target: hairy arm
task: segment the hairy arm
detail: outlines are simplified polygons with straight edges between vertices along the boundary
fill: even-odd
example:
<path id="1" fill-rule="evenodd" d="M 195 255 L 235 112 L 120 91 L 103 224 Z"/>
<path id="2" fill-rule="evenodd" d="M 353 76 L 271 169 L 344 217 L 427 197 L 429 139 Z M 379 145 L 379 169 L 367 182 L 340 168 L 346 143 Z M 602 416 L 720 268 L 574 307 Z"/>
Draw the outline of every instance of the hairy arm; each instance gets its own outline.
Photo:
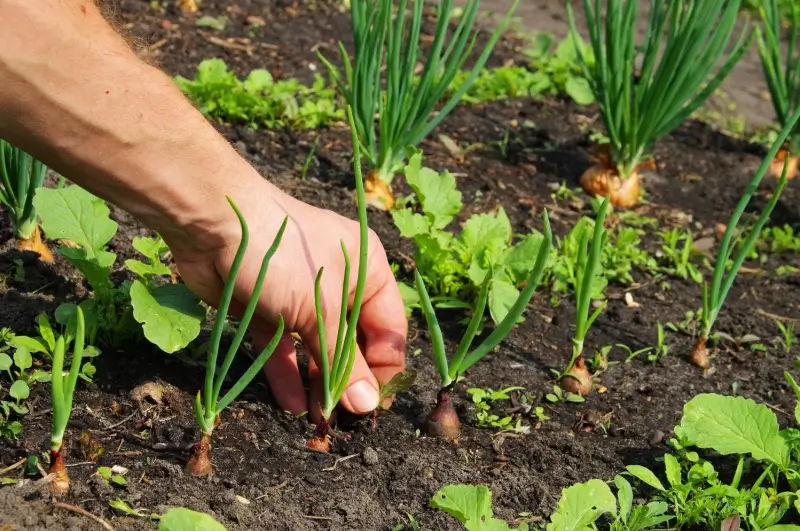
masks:
<path id="1" fill-rule="evenodd" d="M 272 189 L 259 176 L 191 105 L 167 75 L 141 61 L 104 18 L 91 0 L 0 0 L 0 136 L 28 151 L 71 180 L 132 213 L 149 226 L 161 232 L 171 245 L 205 240 L 197 237 L 198 233 L 220 238 L 218 228 L 232 216 L 223 196 L 228 195 L 244 202 L 253 189 Z M 237 176 L 233 179 L 221 179 L 217 176 Z"/>

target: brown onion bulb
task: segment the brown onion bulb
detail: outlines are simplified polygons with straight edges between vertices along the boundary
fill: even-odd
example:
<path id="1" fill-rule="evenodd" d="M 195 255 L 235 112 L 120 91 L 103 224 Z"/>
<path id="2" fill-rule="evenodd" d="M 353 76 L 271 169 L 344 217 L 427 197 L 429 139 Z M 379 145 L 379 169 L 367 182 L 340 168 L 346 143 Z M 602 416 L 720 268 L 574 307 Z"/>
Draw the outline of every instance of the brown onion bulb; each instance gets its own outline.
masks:
<path id="1" fill-rule="evenodd" d="M 453 406 L 449 392 L 446 388 L 439 391 L 436 404 L 426 420 L 425 425 L 425 431 L 428 436 L 444 438 L 453 441 L 459 439 L 461 432 L 461 427 L 459 418 Z"/>
<path id="2" fill-rule="evenodd" d="M 572 367 L 565 374 L 562 378 L 560 383 L 562 388 L 566 391 L 581 396 L 586 396 L 591 392 L 592 386 L 592 378 L 585 364 L 582 356 L 579 355 Z"/>

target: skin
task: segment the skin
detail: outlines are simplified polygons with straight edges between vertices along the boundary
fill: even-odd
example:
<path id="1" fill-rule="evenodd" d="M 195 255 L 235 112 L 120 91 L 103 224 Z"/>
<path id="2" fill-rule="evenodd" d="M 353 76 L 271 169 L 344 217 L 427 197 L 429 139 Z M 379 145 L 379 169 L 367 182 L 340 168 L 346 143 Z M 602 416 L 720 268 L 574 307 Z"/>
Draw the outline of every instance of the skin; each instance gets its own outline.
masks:
<path id="1" fill-rule="evenodd" d="M 329 337 L 335 337 L 344 266 L 339 241 L 344 240 L 353 262 L 350 291 L 352 301 L 358 263 L 358 223 L 299 201 L 278 190 L 237 154 L 162 72 L 140 60 L 89 0 L 0 0 L 0 136 L 29 152 L 82 187 L 124 209 L 161 234 L 170 247 L 185 283 L 209 304 L 217 303 L 240 239 L 240 227 L 224 196 L 230 196 L 242 211 L 251 229 L 250 245 L 236 284 L 234 310 L 247 304 L 264 254 L 285 216 L 290 218 L 283 241 L 271 264 L 251 329 L 257 349 L 271 340 L 279 313 L 285 318 L 286 333 L 264 370 L 279 406 L 295 414 L 308 410 L 318 420 L 321 395 L 313 289 L 317 269 L 325 267 L 322 290 Z M 342 405 L 354 413 L 366 413 L 378 406 L 378 387 L 404 368 L 407 325 L 401 298 L 379 238 L 370 231 L 368 275 L 359 324 L 359 352 Z M 299 372 L 295 347 L 289 332 L 298 333 L 313 357 L 309 362 L 311 394 L 310 401 Z"/>

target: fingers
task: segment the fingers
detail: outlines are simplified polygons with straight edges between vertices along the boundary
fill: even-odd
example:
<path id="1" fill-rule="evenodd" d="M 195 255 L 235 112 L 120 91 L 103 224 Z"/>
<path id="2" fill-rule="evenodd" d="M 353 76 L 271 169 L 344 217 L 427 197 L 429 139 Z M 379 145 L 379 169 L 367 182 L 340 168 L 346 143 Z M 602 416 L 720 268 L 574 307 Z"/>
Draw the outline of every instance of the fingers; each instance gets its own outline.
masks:
<path id="1" fill-rule="evenodd" d="M 263 369 L 269 384 L 270 389 L 280 408 L 294 415 L 300 414 L 308 409 L 306 390 L 303 383 L 299 370 L 296 351 L 293 338 L 288 333 L 283 335 L 277 347 L 265 365 Z M 254 345 L 257 349 L 263 349 L 272 338 L 275 332 L 274 328 L 259 323 L 252 330 Z"/>

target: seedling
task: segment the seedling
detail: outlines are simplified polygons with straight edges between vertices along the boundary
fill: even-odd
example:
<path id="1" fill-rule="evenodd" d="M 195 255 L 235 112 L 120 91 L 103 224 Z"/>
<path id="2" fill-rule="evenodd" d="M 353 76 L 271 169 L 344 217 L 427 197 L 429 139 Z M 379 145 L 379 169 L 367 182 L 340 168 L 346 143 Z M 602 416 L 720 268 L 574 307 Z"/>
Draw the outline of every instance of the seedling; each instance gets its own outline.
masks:
<path id="1" fill-rule="evenodd" d="M 545 269 L 552 244 L 552 233 L 548 216 L 546 210 L 543 214 L 544 224 L 544 238 L 540 245 L 535 263 L 529 274 L 524 287 L 502 320 L 478 347 L 468 354 L 469 350 L 481 324 L 487 301 L 490 285 L 493 280 L 491 271 L 486 274 L 473 315 L 452 359 L 448 363 L 442 332 L 422 277 L 419 271 L 415 271 L 416 288 L 419 294 L 421 306 L 426 319 L 430 335 L 435 363 L 440 376 L 441 386 L 437 396 L 437 402 L 426 422 L 427 435 L 443 437 L 455 441 L 460 435 L 460 422 L 452 404 L 450 395 L 453 385 L 462 374 L 489 353 L 504 339 L 519 320 L 539 284 Z"/>
<path id="2" fill-rule="evenodd" d="M 201 440 L 193 446 L 193 453 L 185 468 L 187 473 L 194 476 L 210 476 L 213 471 L 209 456 L 213 431 L 218 424 L 220 413 L 233 402 L 259 372 L 275 350 L 282 336 L 284 327 L 283 317 L 279 316 L 275 334 L 271 340 L 249 367 L 224 396 L 220 398 L 222 387 L 256 309 L 271 258 L 277 250 L 284 233 L 288 220 L 288 216 L 283 222 L 271 245 L 265 254 L 250 298 L 221 366 L 217 367 L 218 355 L 223 331 L 232 299 L 237 276 L 247 249 L 249 238 L 249 229 L 244 216 L 232 200 L 227 198 L 239 221 L 241 229 L 241 240 L 224 286 L 208 345 L 204 390 L 197 393 L 195 403 L 195 419 L 202 432 Z"/>
<path id="3" fill-rule="evenodd" d="M 569 392 L 565 392 L 562 388 L 557 385 L 554 385 L 551 393 L 547 393 L 545 396 L 545 400 L 552 403 L 566 402 L 575 403 L 582 403 L 586 400 L 581 396 L 577 394 Z"/>
<path id="4" fill-rule="evenodd" d="M 497 401 L 507 400 L 511 400 L 510 392 L 524 390 L 524 387 L 512 386 L 498 390 L 478 388 L 471 388 L 467 390 L 476 408 L 477 427 L 482 428 L 492 428 L 522 432 L 528 429 L 522 426 L 521 418 L 517 415 L 516 422 L 513 414 L 501 417 L 492 412 L 492 404 Z"/>
<path id="5" fill-rule="evenodd" d="M 728 222 L 718 250 L 711 284 L 704 283 L 702 313 L 702 331 L 690 355 L 691 362 L 704 370 L 710 366 L 708 356 L 707 341 L 724 302 L 745 259 L 749 256 L 759 237 L 787 182 L 786 173 L 789 164 L 784 165 L 784 173 L 770 199 L 748 231 L 738 229 L 738 225 L 745 210 L 765 175 L 771 162 L 778 151 L 794 129 L 800 117 L 800 106 L 789 119 L 753 177 Z"/>
<path id="6" fill-rule="evenodd" d="M 469 0 L 463 8 L 457 25 L 447 42 L 452 12 L 452 0 L 442 0 L 437 5 L 437 21 L 432 44 L 426 56 L 420 78 L 416 79 L 415 72 L 420 56 L 420 44 L 425 4 L 424 0 L 413 0 L 410 22 L 406 28 L 406 11 L 409 0 L 400 0 L 397 4 L 397 14 L 393 17 L 396 1 L 351 1 L 352 32 L 355 45 L 355 57 L 352 63 L 342 43 L 338 46 L 345 73 L 320 55 L 320 59 L 325 63 L 348 105 L 353 109 L 358 139 L 363 147 L 369 170 L 365 183 L 366 195 L 369 204 L 386 209 L 392 208 L 394 201 L 391 185 L 394 175 L 403 169 L 407 148 L 416 146 L 449 114 L 478 78 L 496 43 L 507 26 L 516 7 L 517 0 L 491 36 L 468 76 L 447 98 L 443 106 L 437 109 L 439 102 L 447 95 L 453 80 L 471 54 L 475 39 L 471 31 L 478 14 L 479 0 Z M 379 122 L 379 139 L 376 135 L 374 123 L 377 114 Z"/>
<path id="7" fill-rule="evenodd" d="M 596 164 L 588 169 L 580 179 L 586 193 L 610 197 L 614 206 L 631 207 L 639 202 L 639 170 L 654 167 L 644 159 L 647 151 L 655 140 L 668 134 L 696 110 L 717 88 L 747 48 L 751 33 L 745 23 L 721 67 L 714 72 L 738 23 L 739 0 L 724 2 L 701 0 L 666 2 L 650 0 L 650 12 L 644 42 L 638 46 L 635 41 L 639 2 L 634 0 L 583 0 L 594 61 L 590 61 L 575 38 L 575 45 L 581 64 L 598 104 L 600 115 L 608 133 L 609 143 L 599 146 L 595 153 Z M 567 9 L 572 35 L 579 35 L 570 0 Z"/>
<path id="8" fill-rule="evenodd" d="M 764 0 L 760 3 L 759 10 L 763 23 L 763 32 L 757 28 L 759 54 L 775 112 L 781 127 L 785 127 L 796 109 L 800 106 L 800 31 L 800 9 L 796 2 L 789 2 L 789 36 L 783 37 L 784 18 L 782 14 L 787 8 L 781 6 L 780 0 Z M 787 167 L 786 171 L 787 179 L 796 175 L 800 150 L 800 131 L 793 130 L 769 166 L 770 173 L 777 178 L 781 176 L 786 162 Z M 784 57 L 783 39 L 788 37 L 788 48 Z"/>
<path id="9" fill-rule="evenodd" d="M 33 202 L 37 189 L 42 186 L 47 169 L 45 165 L 25 152 L 0 138 L 0 176 L 2 183 L 0 190 L 0 200 L 11 220 L 18 249 L 32 251 L 38 253 L 41 261 L 48 262 L 53 262 L 53 256 L 47 245 L 43 242 L 37 221 L 37 214 Z"/>
<path id="10" fill-rule="evenodd" d="M 601 255 L 608 238 L 605 223 L 606 213 L 609 201 L 607 198 L 602 204 L 595 220 L 590 242 L 588 229 L 582 232 L 575 264 L 576 327 L 573 339 L 572 357 L 566 369 L 560 377 L 562 387 L 567 391 L 583 396 L 587 395 L 591 391 L 592 381 L 583 358 L 583 350 L 586 334 L 593 323 L 607 305 L 607 300 L 603 301 L 600 305 L 592 310 L 591 306 L 593 290 L 598 278 L 602 273 Z"/>
<path id="11" fill-rule="evenodd" d="M 690 261 L 693 253 L 693 237 L 690 230 L 673 229 L 669 231 L 662 231 L 657 234 L 662 238 L 661 255 L 667 260 L 668 265 L 662 269 L 667 273 L 678 277 L 685 280 L 690 277 L 697 283 L 701 283 L 703 279 L 701 273 L 695 265 Z M 682 241 L 683 247 L 679 246 Z"/>
<path id="12" fill-rule="evenodd" d="M 68 326 L 66 334 L 59 336 L 56 340 L 52 363 L 52 390 L 53 428 L 50 441 L 50 474 L 54 474 L 54 479 L 50 483 L 50 490 L 55 495 L 65 495 L 70 489 L 70 480 L 64 463 L 64 447 L 63 440 L 72 409 L 73 397 L 75 388 L 80 370 L 85 344 L 85 321 L 82 309 L 77 306 L 74 315 L 73 326 Z M 65 365 L 65 355 L 69 337 L 74 334 L 73 356 L 71 360 L 68 374 L 64 375 Z"/>
<path id="13" fill-rule="evenodd" d="M 109 485 L 114 485 L 122 487 L 127 486 L 127 481 L 123 474 L 127 472 L 127 470 L 120 467 L 99 467 L 96 473 L 101 478 Z"/>
<path id="14" fill-rule="evenodd" d="M 795 334 L 796 322 L 790 320 L 787 324 L 783 324 L 780 320 L 775 319 L 775 323 L 781 334 L 780 341 L 785 353 L 789 353 L 798 340 Z"/>
<path id="15" fill-rule="evenodd" d="M 666 336 L 664 327 L 659 320 L 657 323 L 657 343 L 652 352 L 648 354 L 648 361 L 655 362 L 669 354 L 669 347 L 665 343 Z"/>
<path id="16" fill-rule="evenodd" d="M 330 418 L 345 391 L 357 353 L 356 333 L 366 280 L 368 256 L 368 227 L 364 184 L 361 167 L 361 152 L 352 108 L 348 107 L 347 112 L 351 132 L 359 225 L 359 263 L 356 287 L 348 321 L 348 307 L 350 283 L 350 258 L 344 242 L 340 241 L 345 265 L 342 283 L 342 297 L 337 334 L 333 351 L 329 352 L 327 335 L 321 297 L 321 281 L 324 267 L 319 269 L 315 283 L 315 305 L 319 340 L 320 362 L 320 371 L 322 376 L 323 400 L 320 405 L 322 418 L 307 446 L 320 451 L 328 451 L 330 447 Z"/>

